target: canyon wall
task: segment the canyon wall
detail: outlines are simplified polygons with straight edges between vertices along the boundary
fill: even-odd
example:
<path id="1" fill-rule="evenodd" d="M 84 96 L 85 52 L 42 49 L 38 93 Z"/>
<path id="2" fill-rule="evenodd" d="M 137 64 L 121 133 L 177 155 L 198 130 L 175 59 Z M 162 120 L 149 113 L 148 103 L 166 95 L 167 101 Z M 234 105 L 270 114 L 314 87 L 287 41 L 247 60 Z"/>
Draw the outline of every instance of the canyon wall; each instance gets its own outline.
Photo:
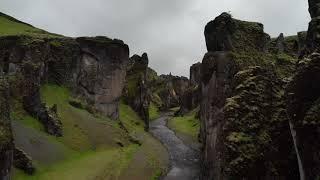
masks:
<path id="1" fill-rule="evenodd" d="M 150 98 L 151 100 L 148 81 L 147 77 L 148 69 L 148 65 L 149 61 L 148 56 L 145 52 L 142 56 L 137 55 L 133 55 L 130 59 L 129 64 L 127 70 L 126 84 L 123 95 L 125 97 L 125 101 L 135 110 L 144 121 L 145 123 L 145 129 L 148 130 L 149 126 L 149 112 Z"/>
<path id="2" fill-rule="evenodd" d="M 285 37 L 281 34 L 277 39 L 272 39 L 264 32 L 262 24 L 237 20 L 232 18 L 228 13 L 223 13 L 206 25 L 205 34 L 208 52 L 203 59 L 201 69 L 201 106 L 200 111 L 201 127 L 200 138 L 203 143 L 202 154 L 202 179 L 295 179 L 299 177 L 297 160 L 290 131 L 289 122 L 286 113 L 285 95 L 284 91 L 288 82 L 287 78 L 295 72 L 295 65 L 298 60 L 299 42 L 299 36 Z"/>
<path id="3" fill-rule="evenodd" d="M 26 110 L 45 124 L 47 131 L 51 134 L 61 135 L 59 128 L 59 122 L 55 119 L 51 120 L 50 109 L 46 108 L 41 102 L 39 93 L 41 85 L 45 83 L 50 83 L 68 87 L 73 90 L 74 97 L 82 100 L 91 105 L 99 112 L 114 119 L 119 118 L 118 107 L 126 74 L 126 65 L 128 61 L 129 51 L 128 46 L 119 40 L 114 40 L 104 37 L 89 38 L 85 37 L 75 39 L 63 37 L 59 38 L 39 38 L 24 36 L 14 36 L 10 37 L 0 37 L 0 59 L 2 70 L 9 73 L 12 78 L 12 84 L 16 84 L 12 88 L 12 92 L 18 93 L 12 96 L 19 99 L 18 94 L 23 94 L 22 101 Z"/>
<path id="4" fill-rule="evenodd" d="M 13 151 L 14 149 L 12 132 L 11 127 L 10 113 L 9 102 L 8 97 L 9 99 L 8 83 L 5 78 L 1 75 L 0 76 L 0 179 L 3 180 L 10 180 L 11 172 L 11 168 L 13 161 Z"/>

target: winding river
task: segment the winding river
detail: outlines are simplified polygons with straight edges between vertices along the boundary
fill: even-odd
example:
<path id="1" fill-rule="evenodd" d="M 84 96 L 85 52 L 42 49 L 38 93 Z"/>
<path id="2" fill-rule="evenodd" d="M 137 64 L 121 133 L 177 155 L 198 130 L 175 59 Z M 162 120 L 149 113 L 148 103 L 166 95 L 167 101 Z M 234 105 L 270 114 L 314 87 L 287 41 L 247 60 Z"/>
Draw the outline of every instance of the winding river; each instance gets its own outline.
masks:
<path id="1" fill-rule="evenodd" d="M 150 133 L 155 137 L 161 141 L 167 149 L 170 156 L 170 169 L 168 173 L 164 178 L 164 180 L 198 180 L 200 170 L 199 157 L 199 152 L 186 145 L 183 141 L 176 136 L 175 133 L 166 126 L 166 122 L 169 117 L 168 115 L 164 115 L 156 120 L 152 121 L 150 125 Z"/>

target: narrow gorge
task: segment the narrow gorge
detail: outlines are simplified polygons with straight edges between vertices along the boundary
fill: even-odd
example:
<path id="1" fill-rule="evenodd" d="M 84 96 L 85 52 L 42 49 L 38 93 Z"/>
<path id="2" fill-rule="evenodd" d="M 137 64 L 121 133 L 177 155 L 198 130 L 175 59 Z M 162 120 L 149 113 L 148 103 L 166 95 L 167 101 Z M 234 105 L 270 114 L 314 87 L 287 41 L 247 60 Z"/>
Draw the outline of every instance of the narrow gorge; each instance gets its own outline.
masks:
<path id="1" fill-rule="evenodd" d="M 40 29 L 6 14 L 0 12 L 0 180 L 155 180 L 316 180 L 320 179 L 320 92 L 320 0 L 308 0 L 309 12 L 311 19 L 308 29 L 288 37 L 283 33 L 273 38 L 265 32 L 263 23 L 239 20 L 234 17 L 232 12 L 223 12 L 208 23 L 203 28 L 206 51 L 201 61 L 194 61 L 188 70 L 189 77 L 177 76 L 178 72 L 159 75 L 153 68 L 156 63 L 153 58 L 155 54 L 151 47 L 138 52 L 136 48 L 125 41 L 104 36 L 69 37 Z M 178 60 L 169 65 L 181 69 Z M 147 32 L 144 41 L 149 41 Z M 162 48 L 160 42 L 157 48 Z"/>

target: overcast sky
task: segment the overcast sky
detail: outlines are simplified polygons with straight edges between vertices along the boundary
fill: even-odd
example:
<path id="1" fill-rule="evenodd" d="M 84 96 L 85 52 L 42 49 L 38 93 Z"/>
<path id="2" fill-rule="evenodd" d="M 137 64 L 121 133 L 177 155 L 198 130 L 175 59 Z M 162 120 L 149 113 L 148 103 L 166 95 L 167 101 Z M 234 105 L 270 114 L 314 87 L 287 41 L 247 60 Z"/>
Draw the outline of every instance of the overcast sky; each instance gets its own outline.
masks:
<path id="1" fill-rule="evenodd" d="M 130 55 L 147 52 L 149 56 L 150 66 L 156 70 L 159 74 L 172 72 L 173 74 L 180 75 L 189 76 L 189 68 L 192 64 L 202 60 L 202 58 L 206 51 L 205 41 L 203 33 L 205 24 L 223 12 L 230 12 L 235 18 L 239 19 L 262 22 L 265 26 L 265 31 L 272 36 L 277 36 L 281 31 L 288 35 L 293 35 L 300 31 L 307 30 L 307 26 L 310 19 L 308 12 L 308 5 L 307 0 L 0 0 L 0 11 L 13 16 L 21 20 L 48 31 L 74 37 L 77 36 L 90 36 L 103 35 L 108 37 L 121 39 L 130 46 Z"/>

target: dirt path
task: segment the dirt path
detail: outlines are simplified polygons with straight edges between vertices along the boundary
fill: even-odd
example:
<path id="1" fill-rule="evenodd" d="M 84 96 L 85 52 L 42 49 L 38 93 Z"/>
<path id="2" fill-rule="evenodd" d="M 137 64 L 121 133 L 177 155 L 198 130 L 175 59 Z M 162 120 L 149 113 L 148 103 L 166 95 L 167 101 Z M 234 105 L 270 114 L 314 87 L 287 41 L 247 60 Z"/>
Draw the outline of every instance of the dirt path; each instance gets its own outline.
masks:
<path id="1" fill-rule="evenodd" d="M 198 180 L 200 166 L 199 165 L 199 152 L 191 148 L 183 143 L 183 141 L 178 138 L 173 131 L 169 129 L 166 125 L 166 121 L 169 116 L 163 116 L 154 121 L 150 125 L 150 133 L 152 134 L 157 138 L 165 145 L 168 150 L 170 157 L 170 161 L 171 167 L 168 173 L 164 178 L 164 180 Z"/>

